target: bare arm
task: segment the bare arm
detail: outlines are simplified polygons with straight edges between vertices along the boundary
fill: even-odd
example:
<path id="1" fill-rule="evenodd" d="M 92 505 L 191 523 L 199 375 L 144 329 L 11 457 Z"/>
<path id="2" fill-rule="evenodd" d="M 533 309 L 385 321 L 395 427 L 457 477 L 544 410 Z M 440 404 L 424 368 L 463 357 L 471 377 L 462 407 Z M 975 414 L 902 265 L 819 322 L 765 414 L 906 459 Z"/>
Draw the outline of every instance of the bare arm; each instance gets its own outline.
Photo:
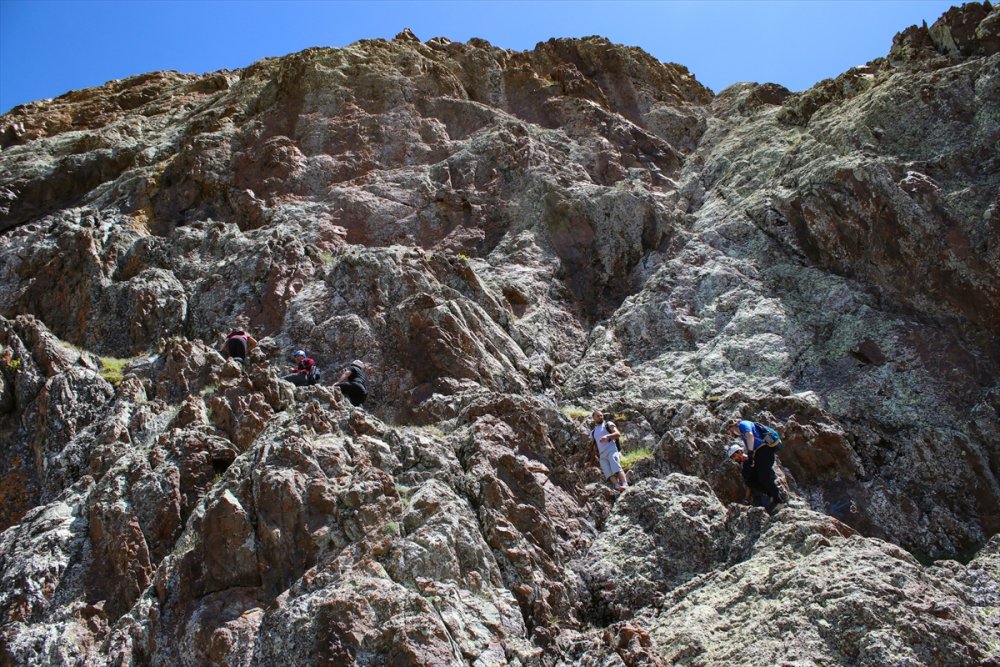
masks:
<path id="1" fill-rule="evenodd" d="M 341 374 L 336 383 L 340 383 L 345 382 L 350 375 L 350 369 L 345 369 Z"/>
<path id="2" fill-rule="evenodd" d="M 617 427 L 614 423 L 611 423 L 611 431 L 607 434 L 606 439 L 614 440 L 618 440 L 620 438 L 621 434 Z"/>
<path id="3" fill-rule="evenodd" d="M 248 351 L 252 350 L 253 349 L 257 346 L 258 342 L 258 341 L 248 334 L 247 336 L 248 342 Z"/>

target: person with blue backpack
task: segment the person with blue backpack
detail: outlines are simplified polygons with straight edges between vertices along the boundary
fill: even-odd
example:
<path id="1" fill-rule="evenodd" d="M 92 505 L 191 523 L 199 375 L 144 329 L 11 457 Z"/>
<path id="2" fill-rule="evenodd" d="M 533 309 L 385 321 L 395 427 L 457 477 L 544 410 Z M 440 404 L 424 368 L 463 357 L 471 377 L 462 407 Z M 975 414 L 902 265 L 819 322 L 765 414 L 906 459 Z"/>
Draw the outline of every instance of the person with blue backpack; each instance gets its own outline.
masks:
<path id="1" fill-rule="evenodd" d="M 756 483 L 750 487 L 752 491 L 760 490 L 770 498 L 772 503 L 771 513 L 781 509 L 787 501 L 776 483 L 774 468 L 776 452 L 781 446 L 781 437 L 774 429 L 757 422 L 734 419 L 727 424 L 726 430 L 729 435 L 740 440 L 745 454 L 748 458 L 749 466 L 744 463 L 746 469 L 743 478 L 747 479 L 749 474 Z M 731 459 L 733 454 L 732 445 L 729 455 Z"/>

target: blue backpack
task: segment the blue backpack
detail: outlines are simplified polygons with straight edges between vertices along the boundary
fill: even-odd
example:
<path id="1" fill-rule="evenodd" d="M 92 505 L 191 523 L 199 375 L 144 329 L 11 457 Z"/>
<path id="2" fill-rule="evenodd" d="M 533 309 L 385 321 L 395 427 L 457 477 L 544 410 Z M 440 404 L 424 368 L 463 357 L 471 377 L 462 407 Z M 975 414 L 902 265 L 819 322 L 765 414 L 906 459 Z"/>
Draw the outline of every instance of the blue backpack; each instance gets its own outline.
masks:
<path id="1" fill-rule="evenodd" d="M 761 438 L 767 446 L 780 450 L 783 445 L 780 434 L 774 429 L 758 422 L 753 422 L 755 428 L 762 433 Z"/>

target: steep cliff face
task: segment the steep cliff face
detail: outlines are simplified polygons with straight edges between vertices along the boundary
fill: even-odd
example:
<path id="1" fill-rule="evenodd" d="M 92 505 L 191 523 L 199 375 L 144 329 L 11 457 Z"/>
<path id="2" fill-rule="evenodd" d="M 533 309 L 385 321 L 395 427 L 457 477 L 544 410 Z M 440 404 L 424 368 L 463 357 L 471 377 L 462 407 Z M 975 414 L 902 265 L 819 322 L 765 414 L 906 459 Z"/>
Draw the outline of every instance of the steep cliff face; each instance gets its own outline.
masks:
<path id="1" fill-rule="evenodd" d="M 523 53 L 411 34 L 261 61 L 243 70 L 206 75 L 148 74 L 16 108 L 0 119 L 0 581 L 2 664 L 269 665 L 298 664 L 649 665 L 672 664 L 1000 664 L 1000 109 L 1000 11 L 971 3 L 897 35 L 889 55 L 796 95 L 773 84 L 740 84 L 714 95 L 683 68 L 598 38 L 551 40 Z M 723 422 L 734 415 L 768 421 L 786 435 L 778 470 L 792 502 L 775 516 L 741 505 L 740 471 L 724 460 Z M 625 434 L 633 486 L 617 497 L 586 464 L 586 414 L 595 407 L 612 413 Z M 354 409 L 331 384 L 339 364 L 364 359 L 374 388 L 366 410 Z M 245 370 L 215 352 L 220 333 L 239 320 L 261 340 Z M 280 379 L 292 348 L 306 348 L 325 370 L 323 384 L 298 389 Z"/>

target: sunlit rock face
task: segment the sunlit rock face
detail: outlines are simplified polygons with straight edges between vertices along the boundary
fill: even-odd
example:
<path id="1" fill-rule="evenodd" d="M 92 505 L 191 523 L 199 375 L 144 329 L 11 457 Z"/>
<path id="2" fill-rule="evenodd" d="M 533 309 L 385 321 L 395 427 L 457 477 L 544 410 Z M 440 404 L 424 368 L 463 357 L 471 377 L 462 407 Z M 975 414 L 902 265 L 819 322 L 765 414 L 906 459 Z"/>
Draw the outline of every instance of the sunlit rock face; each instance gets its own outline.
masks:
<path id="1" fill-rule="evenodd" d="M 971 3 L 897 35 L 888 55 L 796 94 L 773 84 L 739 84 L 713 95 L 684 68 L 599 38 L 549 40 L 528 53 L 412 35 L 303 52 L 209 75 L 147 74 L 15 108 L 0 121 L 0 662 L 13 665 L 736 665 L 759 664 L 998 665 L 1000 654 L 1000 9 Z M 771 423 L 785 436 L 776 467 L 791 504 L 774 516 L 744 505 L 740 471 L 724 459 L 723 423 L 736 416 Z M 587 463 L 589 412 L 603 408 L 623 431 L 632 487 L 617 495 Z M 371 391 L 365 410 L 354 408 L 333 384 L 354 358 L 366 363 Z M 244 368 L 218 353 L 222 335 L 238 322 L 260 340 Z M 324 371 L 319 385 L 298 388 L 280 379 L 301 347 Z"/>

